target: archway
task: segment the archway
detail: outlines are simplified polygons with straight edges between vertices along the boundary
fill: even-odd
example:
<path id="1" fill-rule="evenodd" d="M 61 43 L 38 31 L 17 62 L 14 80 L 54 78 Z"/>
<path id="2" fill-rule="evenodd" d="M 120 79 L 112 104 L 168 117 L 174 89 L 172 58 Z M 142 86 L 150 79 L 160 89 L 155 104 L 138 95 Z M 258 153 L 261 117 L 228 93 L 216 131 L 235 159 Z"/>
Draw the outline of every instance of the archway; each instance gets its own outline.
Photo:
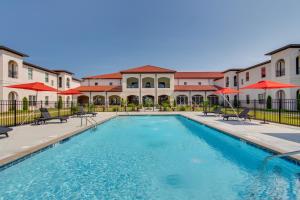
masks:
<path id="1" fill-rule="evenodd" d="M 143 105 L 146 107 L 152 107 L 154 104 L 154 96 L 150 95 L 147 95 L 143 96 Z"/>
<path id="2" fill-rule="evenodd" d="M 285 99 L 285 92 L 282 90 L 280 90 L 276 92 L 276 100 L 277 98 L 279 108 L 280 108 L 284 109 Z"/>
<path id="3" fill-rule="evenodd" d="M 219 97 L 216 95 L 210 95 L 207 97 L 209 104 L 214 105 L 218 105 L 219 101 Z"/>
<path id="4" fill-rule="evenodd" d="M 89 102 L 89 97 L 85 95 L 82 95 L 78 97 L 77 100 L 78 104 L 82 105 L 90 103 Z"/>
<path id="5" fill-rule="evenodd" d="M 166 103 L 170 104 L 169 96 L 167 95 L 161 95 L 159 96 L 158 97 L 158 104 L 161 105 L 164 103 Z"/>
<path id="6" fill-rule="evenodd" d="M 15 92 L 13 91 L 9 93 L 8 96 L 8 100 L 11 101 L 18 100 L 18 94 Z"/>
<path id="7" fill-rule="evenodd" d="M 138 105 L 139 103 L 139 97 L 135 95 L 131 95 L 127 96 L 127 104 L 133 104 Z"/>
<path id="8" fill-rule="evenodd" d="M 177 106 L 178 105 L 188 105 L 188 97 L 185 95 L 180 95 L 176 97 Z"/>
<path id="9" fill-rule="evenodd" d="M 121 105 L 121 100 L 120 96 L 114 95 L 113 95 L 109 97 L 109 105 Z"/>
<path id="10" fill-rule="evenodd" d="M 162 77 L 158 78 L 158 88 L 170 88 L 170 79 L 165 77 Z"/>
<path id="11" fill-rule="evenodd" d="M 154 88 L 154 79 L 150 77 L 146 77 L 142 79 L 142 87 L 145 88 Z"/>
<path id="12" fill-rule="evenodd" d="M 200 105 L 203 101 L 203 96 L 201 95 L 196 95 L 192 96 L 192 104 L 195 105 Z"/>
<path id="13" fill-rule="evenodd" d="M 134 77 L 131 77 L 127 79 L 127 88 L 138 88 L 139 86 L 139 80 L 138 79 Z"/>
<path id="14" fill-rule="evenodd" d="M 97 95 L 93 97 L 93 104 L 96 105 L 105 105 L 105 97 L 100 95 Z"/>

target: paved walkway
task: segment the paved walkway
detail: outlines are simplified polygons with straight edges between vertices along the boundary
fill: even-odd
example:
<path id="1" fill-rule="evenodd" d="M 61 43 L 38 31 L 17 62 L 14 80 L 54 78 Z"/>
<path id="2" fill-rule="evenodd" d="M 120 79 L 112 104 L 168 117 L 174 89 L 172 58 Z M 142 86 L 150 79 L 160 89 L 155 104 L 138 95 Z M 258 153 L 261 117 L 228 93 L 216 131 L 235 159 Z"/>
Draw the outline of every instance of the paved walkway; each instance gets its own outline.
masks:
<path id="1" fill-rule="evenodd" d="M 28 125 L 13 127 L 13 131 L 9 132 L 9 137 L 0 136 L 0 165 L 11 161 L 44 147 L 57 142 L 72 135 L 83 131 L 91 126 L 89 123 L 87 127 L 85 124 L 85 120 L 83 120 L 83 126 L 81 126 L 81 118 L 69 118 L 68 123 L 61 123 L 57 120 L 50 121 L 45 125 Z M 95 117 L 92 118 L 98 122 L 96 123 L 101 123 L 117 115 L 114 113 L 107 113 L 100 113 Z"/>
<path id="2" fill-rule="evenodd" d="M 206 117 L 198 113 L 192 112 L 132 112 L 128 113 L 118 113 L 122 115 L 132 115 L 155 114 L 159 115 L 174 114 L 180 114 L 187 117 L 236 136 L 243 139 L 260 145 L 278 152 L 284 153 L 291 151 L 300 150 L 300 128 L 296 127 L 272 123 L 268 124 L 261 124 L 257 121 L 248 122 L 232 121 L 223 121 L 220 117 L 206 116 Z M 49 123 L 46 125 L 37 125 L 39 126 L 29 125 L 14 127 L 10 133 L 8 138 L 0 136 L 0 165 L 11 161 L 49 145 L 75 134 L 81 132 L 87 128 L 86 126 L 81 126 L 81 122 L 80 118 L 70 118 L 67 123 L 63 124 L 59 123 Z M 98 123 L 101 123 L 117 115 L 116 113 L 110 112 L 100 113 L 94 118 Z M 293 157 L 299 161 L 300 161 L 300 155 L 298 156 Z"/>

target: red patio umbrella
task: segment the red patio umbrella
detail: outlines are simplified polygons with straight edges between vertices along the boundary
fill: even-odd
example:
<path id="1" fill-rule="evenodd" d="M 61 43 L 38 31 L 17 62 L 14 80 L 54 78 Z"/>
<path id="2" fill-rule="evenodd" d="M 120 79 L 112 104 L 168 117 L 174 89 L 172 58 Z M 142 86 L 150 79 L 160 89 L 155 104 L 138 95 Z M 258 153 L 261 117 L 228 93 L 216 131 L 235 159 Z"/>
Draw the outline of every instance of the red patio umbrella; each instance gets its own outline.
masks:
<path id="1" fill-rule="evenodd" d="M 213 93 L 217 94 L 221 94 L 223 97 L 224 101 L 225 113 L 226 113 L 225 101 L 227 101 L 230 106 L 235 113 L 237 116 L 237 114 L 233 107 L 230 103 L 225 97 L 225 94 L 235 94 L 240 93 L 239 91 L 231 88 L 223 88 L 219 90 L 218 90 L 215 92 Z"/>
<path id="2" fill-rule="evenodd" d="M 32 82 L 34 83 L 19 84 L 7 86 L 4 87 L 19 89 L 22 89 L 36 91 L 36 101 L 39 99 L 37 99 L 38 97 L 38 92 L 46 91 L 51 92 L 57 92 L 57 89 L 53 88 L 48 86 L 43 83 L 39 82 Z M 30 115 L 28 115 L 21 124 L 23 124 L 27 119 Z"/>
<path id="3" fill-rule="evenodd" d="M 46 91 L 53 92 L 57 92 L 57 89 L 53 88 L 48 86 L 43 83 L 39 82 L 32 82 L 34 83 L 19 84 L 7 86 L 4 87 L 19 89 L 22 89 L 36 91 L 36 100 L 37 102 L 38 92 Z"/>
<path id="4" fill-rule="evenodd" d="M 72 97 L 72 103 L 73 101 L 73 95 L 82 94 L 81 92 L 75 89 L 68 89 L 70 90 L 66 90 L 58 93 L 58 94 L 63 95 L 71 95 Z"/>
<path id="5" fill-rule="evenodd" d="M 277 82 L 272 81 L 268 80 L 263 80 L 265 81 L 260 81 L 254 84 L 249 85 L 242 88 L 240 89 L 263 89 L 264 91 L 264 110 L 264 122 L 262 123 L 266 123 L 265 119 L 266 101 L 266 94 L 267 90 L 272 89 L 290 88 L 300 87 L 300 86 L 295 85 L 293 84 L 289 84 Z"/>

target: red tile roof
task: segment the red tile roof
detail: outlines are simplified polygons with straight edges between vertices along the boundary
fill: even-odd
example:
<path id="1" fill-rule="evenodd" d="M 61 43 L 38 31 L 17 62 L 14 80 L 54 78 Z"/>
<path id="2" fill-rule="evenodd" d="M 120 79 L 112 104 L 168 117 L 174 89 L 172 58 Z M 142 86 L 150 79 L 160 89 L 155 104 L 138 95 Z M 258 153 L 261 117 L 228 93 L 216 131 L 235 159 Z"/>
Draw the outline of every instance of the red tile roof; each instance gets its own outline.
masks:
<path id="1" fill-rule="evenodd" d="M 121 71 L 121 73 L 175 73 L 176 71 L 168 69 L 155 66 L 147 65 L 144 66 L 133 68 L 126 70 Z"/>
<path id="2" fill-rule="evenodd" d="M 175 85 L 175 91 L 215 91 L 220 89 L 220 87 L 219 86 L 209 85 Z"/>
<path id="3" fill-rule="evenodd" d="M 175 79 L 213 79 L 220 78 L 224 77 L 224 74 L 221 72 L 176 72 L 175 75 Z"/>
<path id="4" fill-rule="evenodd" d="M 122 77 L 121 73 L 117 72 L 117 73 L 104 74 L 92 76 L 85 77 L 84 79 L 122 79 Z"/>
<path id="5" fill-rule="evenodd" d="M 73 88 L 81 92 L 122 92 L 122 87 L 120 86 L 113 86 L 103 85 L 100 85 L 96 86 L 80 86 L 76 88 Z"/>

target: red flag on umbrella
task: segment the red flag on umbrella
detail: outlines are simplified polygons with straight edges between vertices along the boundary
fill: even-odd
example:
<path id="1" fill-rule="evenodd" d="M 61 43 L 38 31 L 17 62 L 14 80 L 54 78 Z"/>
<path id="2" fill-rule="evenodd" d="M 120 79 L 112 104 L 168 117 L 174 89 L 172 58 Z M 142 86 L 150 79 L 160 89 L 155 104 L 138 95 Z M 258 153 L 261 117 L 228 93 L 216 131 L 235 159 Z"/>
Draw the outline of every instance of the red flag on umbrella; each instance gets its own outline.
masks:
<path id="1" fill-rule="evenodd" d="M 10 88 L 21 89 L 37 91 L 37 92 L 40 91 L 45 91 L 56 92 L 58 91 L 54 88 L 48 86 L 43 83 L 39 82 L 32 82 L 34 83 L 19 84 L 7 86 L 6 87 Z"/>

